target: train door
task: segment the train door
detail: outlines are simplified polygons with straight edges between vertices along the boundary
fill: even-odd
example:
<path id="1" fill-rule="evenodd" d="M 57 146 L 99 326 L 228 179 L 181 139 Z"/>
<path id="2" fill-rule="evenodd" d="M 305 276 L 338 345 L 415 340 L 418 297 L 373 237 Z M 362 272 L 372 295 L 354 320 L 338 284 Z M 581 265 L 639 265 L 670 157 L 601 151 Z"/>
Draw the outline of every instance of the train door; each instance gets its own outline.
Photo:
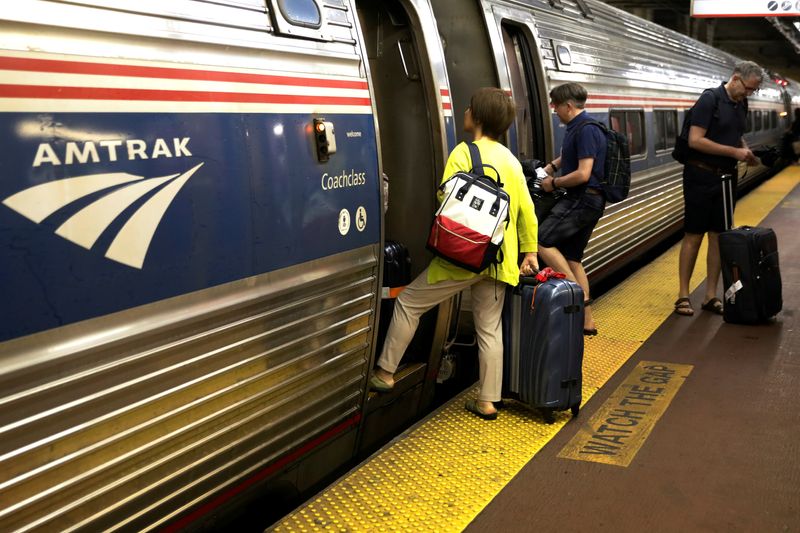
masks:
<path id="1" fill-rule="evenodd" d="M 448 92 L 446 81 L 435 65 L 441 65 L 441 46 L 436 38 L 435 26 L 426 3 L 397 0 L 357 0 L 356 4 L 376 103 L 382 170 L 388 178 L 388 208 L 384 220 L 384 239 L 402 243 L 408 250 L 412 261 L 411 274 L 412 279 L 422 272 L 432 257 L 424 246 L 435 208 L 435 193 L 441 178 L 448 150 L 446 108 L 441 101 Z M 405 355 L 396 375 L 396 388 L 391 394 L 369 394 L 366 404 L 360 449 L 367 450 L 415 418 L 431 401 L 450 313 L 446 303 L 424 315 L 415 337 Z M 383 300 L 381 308 L 381 326 L 378 333 L 376 360 L 393 307 L 393 300 Z M 425 40 L 433 34 L 433 42 Z"/>
<path id="2" fill-rule="evenodd" d="M 520 160 L 533 159 L 548 160 L 553 154 L 553 128 L 545 78 L 540 52 L 541 48 L 534 34 L 534 19 L 530 12 L 508 7 L 495 5 L 484 0 L 484 13 L 489 34 L 500 86 L 510 90 L 516 104 L 517 112 L 516 120 L 509 131 L 509 148 L 516 153 Z"/>

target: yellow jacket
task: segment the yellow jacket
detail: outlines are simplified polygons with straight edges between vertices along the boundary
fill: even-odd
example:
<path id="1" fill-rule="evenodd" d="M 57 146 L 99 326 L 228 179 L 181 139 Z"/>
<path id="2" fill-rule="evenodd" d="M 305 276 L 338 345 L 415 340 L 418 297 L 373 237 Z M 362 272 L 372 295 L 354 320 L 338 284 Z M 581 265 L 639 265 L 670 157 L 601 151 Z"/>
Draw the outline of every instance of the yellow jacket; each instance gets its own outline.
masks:
<path id="1" fill-rule="evenodd" d="M 514 155 L 502 144 L 485 137 L 475 142 L 481 154 L 482 162 L 497 169 L 500 174 L 504 189 L 510 197 L 509 212 L 509 223 L 505 229 L 504 238 L 501 248 L 504 259 L 497 267 L 491 266 L 480 273 L 514 286 L 518 283 L 520 274 L 518 262 L 518 254 L 538 251 L 537 241 L 538 223 L 521 165 Z M 478 275 L 450 263 L 436 256 L 432 261 L 428 270 L 428 283 L 432 284 L 445 280 L 465 280 Z M 444 172 L 442 183 L 458 171 L 468 171 L 472 168 L 468 145 L 462 142 L 450 153 Z M 494 177 L 491 169 L 487 169 L 487 175 Z"/>

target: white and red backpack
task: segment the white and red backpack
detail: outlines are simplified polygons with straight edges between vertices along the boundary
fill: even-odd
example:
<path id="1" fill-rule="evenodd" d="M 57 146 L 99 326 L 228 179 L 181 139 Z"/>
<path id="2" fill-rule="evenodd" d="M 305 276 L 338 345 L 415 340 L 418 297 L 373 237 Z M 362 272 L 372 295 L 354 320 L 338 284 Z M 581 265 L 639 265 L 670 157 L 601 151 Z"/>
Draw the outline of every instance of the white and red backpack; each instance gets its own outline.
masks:
<path id="1" fill-rule="evenodd" d="M 468 172 L 459 171 L 445 181 L 440 187 L 444 197 L 442 202 L 434 217 L 426 247 L 436 255 L 458 266 L 475 273 L 480 273 L 491 265 L 501 263 L 503 259 L 500 249 L 504 236 L 505 227 L 508 223 L 509 195 L 504 189 L 499 173 L 494 167 L 482 163 L 477 145 L 469 143 L 472 170 Z M 496 180 L 485 174 L 485 168 L 490 168 L 496 173 Z"/>

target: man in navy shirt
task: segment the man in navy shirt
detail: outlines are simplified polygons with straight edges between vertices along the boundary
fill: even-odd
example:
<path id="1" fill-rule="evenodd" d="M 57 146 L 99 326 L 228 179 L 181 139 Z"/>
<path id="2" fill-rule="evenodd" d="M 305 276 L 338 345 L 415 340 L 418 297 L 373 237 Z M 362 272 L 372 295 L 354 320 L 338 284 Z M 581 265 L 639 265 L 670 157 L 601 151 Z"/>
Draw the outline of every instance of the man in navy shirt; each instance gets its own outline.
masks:
<path id="1" fill-rule="evenodd" d="M 542 188 L 549 193 L 556 188 L 566 189 L 567 194 L 559 200 L 539 227 L 539 256 L 551 267 L 566 274 L 567 278 L 578 283 L 584 291 L 585 309 L 584 335 L 596 335 L 597 331 L 589 305 L 591 304 L 588 279 L 582 264 L 582 258 L 592 232 L 604 212 L 605 202 L 601 181 L 605 178 L 604 173 L 607 144 L 605 135 L 600 127 L 586 123 L 592 121 L 584 109 L 588 94 L 585 88 L 579 84 L 571 82 L 555 87 L 550 93 L 551 103 L 560 121 L 566 125 L 566 132 L 562 145 L 561 155 L 546 165 L 545 170 L 550 176 L 542 181 Z M 554 176 L 561 169 L 561 176 Z"/>
<path id="2" fill-rule="evenodd" d="M 723 305 L 716 295 L 721 266 L 717 234 L 725 230 L 721 175 L 732 174 L 736 184 L 737 162 L 745 162 L 749 165 L 755 165 L 759 162 L 747 145 L 743 137 L 748 109 L 747 96 L 758 90 L 763 77 L 763 70 L 755 63 L 747 61 L 737 64 L 729 80 L 718 87 L 704 91 L 692 109 L 688 143 L 690 150 L 683 172 L 683 184 L 685 209 L 684 232 L 679 258 L 679 294 L 675 306 L 675 313 L 685 316 L 692 316 L 694 312 L 689 298 L 691 277 L 704 234 L 708 233 L 707 274 L 705 293 L 701 309 L 722 315 Z"/>

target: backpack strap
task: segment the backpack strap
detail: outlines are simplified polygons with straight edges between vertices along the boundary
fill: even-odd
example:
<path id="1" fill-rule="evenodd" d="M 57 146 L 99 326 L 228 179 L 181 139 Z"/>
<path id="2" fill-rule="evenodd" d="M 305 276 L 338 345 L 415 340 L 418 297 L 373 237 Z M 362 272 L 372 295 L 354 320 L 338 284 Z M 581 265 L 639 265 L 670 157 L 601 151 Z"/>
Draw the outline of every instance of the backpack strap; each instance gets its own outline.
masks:
<path id="1" fill-rule="evenodd" d="M 591 118 L 579 124 L 577 129 L 580 130 L 585 126 L 589 124 L 593 124 L 597 126 L 602 130 L 604 134 L 608 134 L 608 129 L 606 125 L 601 122 Z"/>
<path id="2" fill-rule="evenodd" d="M 479 172 L 483 172 L 483 165 L 478 146 L 473 142 L 469 142 L 468 145 L 472 167 L 472 171 L 476 173 Z M 478 170 L 480 167 L 480 171 Z"/>
<path id="3" fill-rule="evenodd" d="M 488 168 L 494 170 L 496 177 L 496 181 L 500 187 L 504 187 L 499 173 L 496 168 L 491 165 L 483 164 L 478 147 L 473 141 L 468 143 L 473 173 L 482 175 L 486 175 L 485 169 Z"/>

